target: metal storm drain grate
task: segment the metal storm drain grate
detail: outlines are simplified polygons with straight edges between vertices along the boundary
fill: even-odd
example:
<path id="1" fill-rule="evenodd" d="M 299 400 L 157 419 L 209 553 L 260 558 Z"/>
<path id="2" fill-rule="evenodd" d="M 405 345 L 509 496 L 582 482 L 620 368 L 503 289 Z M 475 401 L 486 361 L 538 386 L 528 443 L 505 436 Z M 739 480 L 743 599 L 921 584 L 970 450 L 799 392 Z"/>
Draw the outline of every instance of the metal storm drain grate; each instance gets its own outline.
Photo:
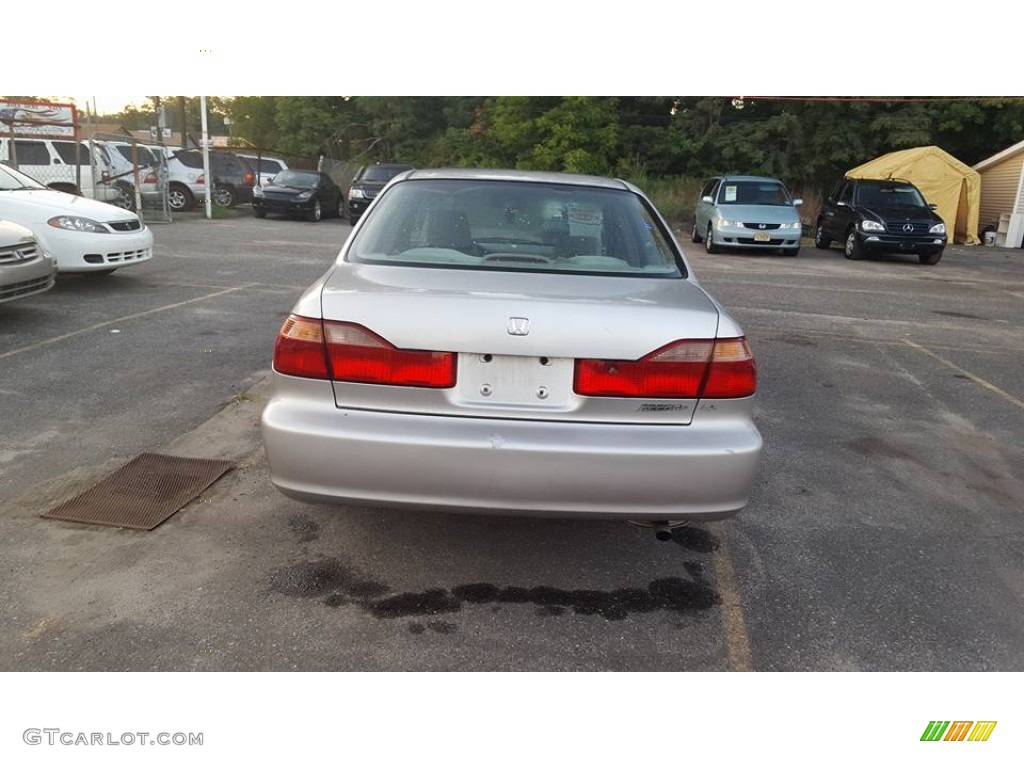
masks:
<path id="1" fill-rule="evenodd" d="M 152 530 L 197 496 L 233 466 L 231 461 L 180 457 L 144 452 L 86 491 L 44 513 L 43 518 L 145 530 Z"/>

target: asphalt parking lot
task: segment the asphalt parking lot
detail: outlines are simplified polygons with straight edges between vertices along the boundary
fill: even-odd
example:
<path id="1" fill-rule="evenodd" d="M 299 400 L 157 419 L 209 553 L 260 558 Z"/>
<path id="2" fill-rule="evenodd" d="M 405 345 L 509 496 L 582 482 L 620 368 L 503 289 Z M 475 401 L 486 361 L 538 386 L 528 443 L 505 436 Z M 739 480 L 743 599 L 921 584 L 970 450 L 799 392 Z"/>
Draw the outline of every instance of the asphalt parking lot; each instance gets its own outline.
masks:
<path id="1" fill-rule="evenodd" d="M 761 378 L 756 418 L 767 445 L 751 506 L 735 520 L 680 529 L 670 543 L 623 523 L 510 519 L 310 506 L 284 498 L 270 486 L 256 428 L 277 328 L 302 290 L 327 268 L 351 228 L 339 220 L 314 223 L 244 217 L 206 222 L 193 216 L 155 227 L 155 259 L 107 277 L 67 276 L 48 294 L 0 306 L 0 606 L 0 670 L 1024 670 L 1024 414 L 1024 251 L 956 246 L 933 268 L 899 255 L 855 263 L 805 245 L 798 258 L 705 253 L 680 237 L 702 281 L 744 326 L 756 354 Z M 48 507 L 79 492 L 143 450 L 234 460 L 236 468 L 158 529 L 145 533 L 39 519 Z"/>

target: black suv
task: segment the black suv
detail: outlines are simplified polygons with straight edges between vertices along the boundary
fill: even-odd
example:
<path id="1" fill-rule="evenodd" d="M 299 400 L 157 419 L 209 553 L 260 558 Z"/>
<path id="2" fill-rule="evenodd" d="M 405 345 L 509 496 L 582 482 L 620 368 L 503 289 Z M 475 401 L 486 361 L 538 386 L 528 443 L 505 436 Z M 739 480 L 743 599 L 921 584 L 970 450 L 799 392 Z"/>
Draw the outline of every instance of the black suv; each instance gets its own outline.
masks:
<path id="1" fill-rule="evenodd" d="M 348 213 L 350 222 L 354 224 L 381 190 L 392 178 L 405 171 L 414 169 L 413 165 L 394 163 L 379 163 L 362 167 L 356 175 L 351 184 L 348 195 Z"/>
<path id="2" fill-rule="evenodd" d="M 918 189 L 909 181 L 894 179 L 875 180 L 846 178 L 837 184 L 826 201 L 815 228 L 815 246 L 827 249 L 834 240 L 844 243 L 845 256 L 849 259 L 863 259 L 870 251 L 916 253 L 921 263 L 933 265 L 940 261 L 947 239 L 944 221 L 934 212 L 935 206 L 927 204 Z"/>

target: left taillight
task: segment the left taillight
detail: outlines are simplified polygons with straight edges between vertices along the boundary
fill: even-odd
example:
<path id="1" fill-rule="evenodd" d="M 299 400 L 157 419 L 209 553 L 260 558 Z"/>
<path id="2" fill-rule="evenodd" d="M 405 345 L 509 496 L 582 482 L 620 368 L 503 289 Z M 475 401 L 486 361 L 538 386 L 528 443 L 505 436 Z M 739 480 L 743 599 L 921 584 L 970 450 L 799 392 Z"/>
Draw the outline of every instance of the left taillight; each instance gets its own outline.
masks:
<path id="1" fill-rule="evenodd" d="M 244 185 L 249 186 L 254 186 L 254 174 L 251 172 L 246 172 L 244 179 Z"/>
<path id="2" fill-rule="evenodd" d="M 753 395 L 756 390 L 756 370 L 752 353 L 745 338 L 702 340 L 682 340 L 669 344 L 635 361 L 588 359 L 576 360 L 573 390 L 579 394 L 592 397 L 655 398 L 693 399 L 698 398 L 738 398 Z"/>
<path id="3" fill-rule="evenodd" d="M 292 315 L 284 322 L 275 344 L 274 369 L 280 373 L 299 377 L 350 382 L 433 388 L 447 388 L 454 385 L 456 377 L 456 354 L 447 352 L 399 349 L 365 327 L 356 324 L 319 320 Z"/>
<path id="4" fill-rule="evenodd" d="M 340 381 L 434 388 L 448 388 L 454 385 L 456 377 L 456 354 L 447 352 L 399 349 L 378 335 L 357 324 L 332 322 L 324 322 L 331 378 Z"/>

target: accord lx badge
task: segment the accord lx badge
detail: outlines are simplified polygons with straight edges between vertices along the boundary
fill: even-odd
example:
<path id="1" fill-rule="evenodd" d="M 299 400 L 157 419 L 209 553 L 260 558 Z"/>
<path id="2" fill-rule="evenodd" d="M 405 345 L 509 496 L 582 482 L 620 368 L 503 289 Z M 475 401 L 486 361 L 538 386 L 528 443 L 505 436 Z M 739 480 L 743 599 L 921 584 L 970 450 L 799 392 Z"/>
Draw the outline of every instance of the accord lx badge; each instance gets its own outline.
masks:
<path id="1" fill-rule="evenodd" d="M 508 320 L 507 330 L 510 335 L 520 336 L 524 336 L 528 335 L 529 331 L 530 322 L 528 318 L 518 317 L 509 317 Z"/>

